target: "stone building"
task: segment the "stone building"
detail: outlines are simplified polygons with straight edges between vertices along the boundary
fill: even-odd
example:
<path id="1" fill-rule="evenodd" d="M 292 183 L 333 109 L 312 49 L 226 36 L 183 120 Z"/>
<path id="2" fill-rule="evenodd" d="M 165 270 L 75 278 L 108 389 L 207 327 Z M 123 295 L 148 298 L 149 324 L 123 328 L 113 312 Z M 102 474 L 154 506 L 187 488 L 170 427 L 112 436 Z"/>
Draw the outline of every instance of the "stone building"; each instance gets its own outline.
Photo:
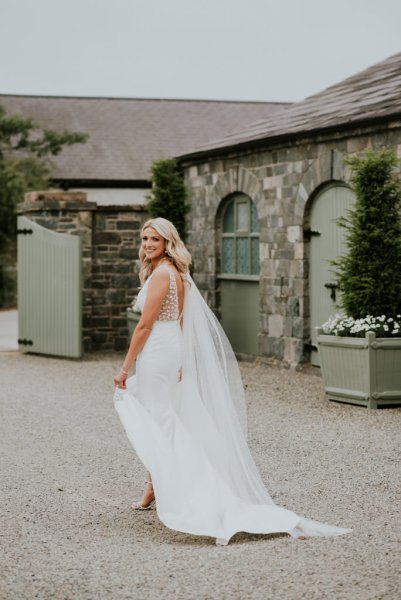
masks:
<path id="1" fill-rule="evenodd" d="M 147 99 L 89 98 L 0 95 L 0 105 L 4 107 L 8 115 L 20 114 L 31 118 L 43 128 L 87 132 L 90 136 L 88 142 L 67 147 L 57 156 L 51 158 L 54 165 L 54 181 L 63 191 L 31 193 L 19 207 L 19 213 L 44 227 L 60 233 L 67 232 L 81 236 L 83 245 L 83 343 L 85 351 L 100 350 L 117 350 L 126 348 L 128 339 L 126 310 L 139 287 L 138 265 L 139 230 L 148 216 L 145 208 L 146 196 L 150 189 L 150 167 L 154 160 L 175 155 L 216 136 L 225 134 L 241 123 L 245 124 L 254 119 L 264 118 L 282 109 L 287 104 L 270 102 L 247 102 Z M 7 258 L 14 280 L 16 276 L 14 253 Z M 0 257 L 1 265 L 6 257 Z"/>
<path id="2" fill-rule="evenodd" d="M 342 229 L 334 222 L 355 202 L 349 187 L 350 173 L 343 163 L 344 156 L 371 148 L 392 147 L 401 155 L 401 53 L 300 102 L 291 105 L 274 115 L 179 157 L 184 168 L 192 206 L 189 218 L 189 245 L 194 255 L 196 280 L 220 318 L 237 352 L 272 357 L 292 365 L 309 359 L 318 364 L 313 342 L 314 327 L 321 324 L 334 311 L 338 293 L 329 261 L 345 251 Z"/>

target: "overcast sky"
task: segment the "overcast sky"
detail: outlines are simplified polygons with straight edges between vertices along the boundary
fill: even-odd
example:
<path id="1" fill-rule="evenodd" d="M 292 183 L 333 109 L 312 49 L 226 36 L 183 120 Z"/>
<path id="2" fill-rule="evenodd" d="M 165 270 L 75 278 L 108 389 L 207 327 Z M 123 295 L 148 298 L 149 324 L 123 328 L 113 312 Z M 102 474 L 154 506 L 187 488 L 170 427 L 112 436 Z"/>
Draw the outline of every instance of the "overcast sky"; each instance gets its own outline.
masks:
<path id="1" fill-rule="evenodd" d="M 0 0 L 0 93 L 45 95 L 90 96 L 295 101 L 317 92 L 401 50 L 401 0 Z"/>

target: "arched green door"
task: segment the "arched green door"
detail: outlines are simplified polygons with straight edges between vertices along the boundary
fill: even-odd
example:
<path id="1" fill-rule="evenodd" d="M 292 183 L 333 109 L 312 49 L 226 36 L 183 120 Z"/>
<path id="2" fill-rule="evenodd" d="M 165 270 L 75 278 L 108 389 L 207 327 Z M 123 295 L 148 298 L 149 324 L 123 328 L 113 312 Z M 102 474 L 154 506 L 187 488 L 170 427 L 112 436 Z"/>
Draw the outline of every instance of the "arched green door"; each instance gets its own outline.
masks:
<path id="1" fill-rule="evenodd" d="M 312 347 L 316 347 L 316 338 L 315 327 L 322 325 L 331 315 L 338 311 L 339 293 L 335 283 L 334 268 L 330 263 L 346 252 L 345 230 L 336 223 L 338 217 L 346 217 L 349 209 L 354 206 L 354 193 L 346 186 L 337 184 L 326 188 L 314 199 L 311 210 L 310 219 L 311 236 L 310 241 L 310 266 L 309 277 L 310 299 L 310 334 L 312 342 Z M 311 364 L 319 365 L 318 352 L 313 348 L 311 355 Z"/>
<path id="2" fill-rule="evenodd" d="M 259 310 L 259 275 L 260 271 L 259 254 L 259 222 L 256 207 L 250 198 L 244 194 L 239 193 L 230 197 L 226 202 L 223 208 L 221 224 L 219 289 L 220 295 L 221 323 L 236 353 L 253 354 L 258 354 Z"/>

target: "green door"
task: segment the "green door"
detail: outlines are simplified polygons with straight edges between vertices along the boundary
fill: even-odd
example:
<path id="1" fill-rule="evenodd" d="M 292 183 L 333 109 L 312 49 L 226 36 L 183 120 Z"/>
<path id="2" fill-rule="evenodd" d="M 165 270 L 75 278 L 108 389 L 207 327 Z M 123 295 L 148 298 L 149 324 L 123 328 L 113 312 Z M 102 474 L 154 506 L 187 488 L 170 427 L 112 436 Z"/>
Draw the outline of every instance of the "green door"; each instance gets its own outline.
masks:
<path id="1" fill-rule="evenodd" d="M 338 311 L 339 293 L 337 289 L 333 272 L 334 268 L 330 262 L 346 252 L 345 230 L 335 222 L 339 217 L 347 216 L 347 211 L 354 206 L 354 194 L 347 186 L 333 185 L 322 191 L 313 201 L 310 219 L 310 269 L 309 274 L 310 296 L 310 338 L 312 342 L 312 347 L 316 347 L 316 334 L 314 328 L 323 324 L 329 316 Z M 311 353 L 311 363 L 318 366 L 320 364 L 317 350 L 313 349 Z"/>
<path id="2" fill-rule="evenodd" d="M 82 279 L 81 274 L 82 254 L 80 237 L 51 231 L 24 217 L 18 217 L 18 341 L 20 350 L 42 354 L 70 357 L 80 357 L 82 353 Z"/>
<path id="3" fill-rule="evenodd" d="M 259 309 L 259 224 L 256 207 L 250 198 L 244 194 L 238 194 L 230 197 L 223 208 L 221 242 L 220 251 L 221 255 L 219 279 L 219 286 L 221 302 L 221 323 L 236 353 L 258 355 Z"/>

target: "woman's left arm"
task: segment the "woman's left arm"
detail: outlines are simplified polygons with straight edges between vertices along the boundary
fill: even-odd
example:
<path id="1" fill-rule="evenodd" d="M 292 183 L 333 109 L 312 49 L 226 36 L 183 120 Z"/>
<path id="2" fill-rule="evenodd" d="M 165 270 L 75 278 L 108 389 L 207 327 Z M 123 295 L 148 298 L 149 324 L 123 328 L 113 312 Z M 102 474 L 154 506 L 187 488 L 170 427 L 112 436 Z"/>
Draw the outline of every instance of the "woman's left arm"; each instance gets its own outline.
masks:
<path id="1" fill-rule="evenodd" d="M 127 354 L 124 360 L 122 368 L 119 373 L 114 379 L 115 386 L 126 389 L 126 381 L 128 374 L 138 355 L 143 348 L 149 336 L 162 306 L 165 297 L 169 289 L 170 281 L 169 275 L 166 270 L 162 269 L 152 275 L 152 279 L 149 281 L 146 300 L 140 320 L 134 331 Z"/>

